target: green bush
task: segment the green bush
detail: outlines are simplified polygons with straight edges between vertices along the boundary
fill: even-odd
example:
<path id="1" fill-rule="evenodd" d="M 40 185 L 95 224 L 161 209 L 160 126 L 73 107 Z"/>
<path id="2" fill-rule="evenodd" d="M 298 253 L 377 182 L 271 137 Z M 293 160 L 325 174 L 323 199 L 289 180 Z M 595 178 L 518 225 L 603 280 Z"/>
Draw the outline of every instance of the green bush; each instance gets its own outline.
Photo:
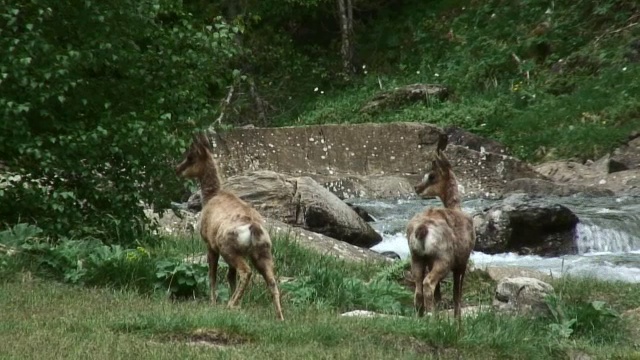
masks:
<path id="1" fill-rule="evenodd" d="M 35 0 L 0 0 L 0 21 L 4 24 L 0 41 L 0 153 L 9 171 L 0 188 L 0 218 L 12 224 L 22 221 L 36 222 L 46 234 L 55 238 L 92 236 L 108 242 L 132 243 L 148 232 L 148 222 L 143 213 L 143 204 L 164 208 L 181 187 L 171 168 L 175 158 L 183 150 L 193 128 L 207 123 L 217 104 L 213 97 L 217 89 L 228 83 L 232 71 L 226 67 L 238 51 L 234 38 L 239 29 L 218 18 L 202 23 L 183 10 L 181 0 L 145 1 L 119 0 L 111 2 Z"/>
<path id="2" fill-rule="evenodd" d="M 209 287 L 208 267 L 207 264 L 193 263 L 186 263 L 182 261 L 174 260 L 161 260 L 156 263 L 155 281 L 155 289 L 164 290 L 169 294 L 171 298 L 192 298 L 201 297 L 207 294 Z"/>

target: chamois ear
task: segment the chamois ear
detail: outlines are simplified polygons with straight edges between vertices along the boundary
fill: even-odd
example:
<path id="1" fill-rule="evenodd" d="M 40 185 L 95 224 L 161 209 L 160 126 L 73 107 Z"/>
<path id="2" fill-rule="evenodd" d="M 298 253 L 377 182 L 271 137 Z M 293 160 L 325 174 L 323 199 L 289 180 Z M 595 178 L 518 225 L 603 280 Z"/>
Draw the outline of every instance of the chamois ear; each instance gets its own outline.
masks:
<path id="1" fill-rule="evenodd" d="M 204 132 L 199 132 L 193 136 L 197 139 L 197 142 L 198 144 L 208 148 L 210 147 L 210 143 L 208 138 Z"/>
<path id="2" fill-rule="evenodd" d="M 190 150 L 193 154 L 199 157 L 204 157 L 207 153 L 206 149 L 210 149 L 210 146 L 208 140 L 204 134 L 200 132 L 193 134 L 192 138 L 192 142 Z"/>
<path id="3" fill-rule="evenodd" d="M 436 148 L 436 153 L 440 154 L 441 153 L 445 150 L 448 144 L 448 135 L 445 133 L 443 133 L 439 135 L 439 136 Z"/>
<path id="4" fill-rule="evenodd" d="M 443 152 L 439 151 L 436 154 L 434 162 L 435 168 L 442 172 L 446 172 L 451 169 L 451 165 L 449 161 Z"/>

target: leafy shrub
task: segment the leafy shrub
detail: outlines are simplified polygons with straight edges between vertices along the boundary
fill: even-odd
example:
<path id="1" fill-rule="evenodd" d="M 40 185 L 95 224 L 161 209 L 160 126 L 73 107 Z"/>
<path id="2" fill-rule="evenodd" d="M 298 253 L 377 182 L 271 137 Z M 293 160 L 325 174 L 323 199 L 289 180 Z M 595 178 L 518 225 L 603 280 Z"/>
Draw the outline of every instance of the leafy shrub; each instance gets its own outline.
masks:
<path id="1" fill-rule="evenodd" d="M 620 317 L 618 313 L 606 304 L 606 302 L 597 300 L 585 302 L 579 302 L 572 304 L 566 304 L 560 296 L 551 295 L 546 298 L 546 302 L 551 315 L 552 323 L 549 324 L 550 334 L 557 338 L 564 339 L 568 339 L 573 336 L 576 337 L 586 337 L 593 341 L 600 343 L 610 343 L 618 341 L 618 332 L 614 330 L 620 326 Z"/>
<path id="2" fill-rule="evenodd" d="M 383 279 L 384 275 L 368 282 L 361 279 L 347 276 L 339 269 L 324 268 L 312 268 L 308 275 L 299 277 L 292 281 L 282 284 L 282 288 L 286 291 L 287 297 L 294 304 L 314 304 L 319 307 L 331 307 L 343 310 L 354 309 L 365 309 L 393 313 L 405 313 L 409 309 L 405 306 L 410 303 L 411 297 L 408 291 L 396 282 Z"/>
<path id="3" fill-rule="evenodd" d="M 13 225 L 21 221 L 34 221 L 51 238 L 94 236 L 106 242 L 132 243 L 150 229 L 141 204 L 158 207 L 168 206 L 171 194 L 181 189 L 180 182 L 171 171 L 171 162 L 184 147 L 192 129 L 205 123 L 215 111 L 215 89 L 227 83 L 231 70 L 226 67 L 237 52 L 235 36 L 240 30 L 217 17 L 204 26 L 182 9 L 182 2 L 177 0 L 140 2 L 131 0 L 70 2 L 50 0 L 0 0 L 0 21 L 4 24 L 0 44 L 0 150 L 4 164 L 10 169 L 0 190 L 0 203 L 13 205 L 0 207 L 0 217 Z"/>
<path id="4" fill-rule="evenodd" d="M 126 249 L 119 245 L 105 245 L 96 239 L 75 240 L 63 239 L 56 243 L 52 243 L 45 238 L 37 237 L 44 232 L 35 226 L 22 223 L 16 225 L 12 228 L 0 232 L 0 243 L 6 244 L 12 248 L 15 253 L 10 259 L 16 266 L 20 265 L 45 277 L 56 279 L 70 284 L 94 286 L 112 286 L 118 288 L 131 288 L 146 292 L 152 290 L 154 261 L 149 251 L 142 247 L 131 249 Z"/>
<path id="5" fill-rule="evenodd" d="M 209 288 L 204 285 L 208 285 L 208 268 L 207 264 L 195 263 L 187 263 L 183 261 L 175 260 L 161 260 L 156 263 L 155 284 L 156 289 L 166 290 L 170 297 L 175 299 L 180 298 L 194 298 L 204 295 Z"/>

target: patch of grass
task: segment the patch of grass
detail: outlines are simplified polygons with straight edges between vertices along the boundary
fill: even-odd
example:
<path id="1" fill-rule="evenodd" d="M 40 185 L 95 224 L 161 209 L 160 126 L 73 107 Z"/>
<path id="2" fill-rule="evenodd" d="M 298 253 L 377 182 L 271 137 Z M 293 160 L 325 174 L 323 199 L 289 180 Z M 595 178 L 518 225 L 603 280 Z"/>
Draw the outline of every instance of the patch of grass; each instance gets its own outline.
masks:
<path id="1" fill-rule="evenodd" d="M 212 352 L 223 358 L 293 357 L 314 358 L 395 358 L 544 359 L 565 358 L 568 351 L 578 349 L 596 357 L 627 358 L 636 354 L 626 329 L 627 323 L 614 314 L 638 305 L 638 286 L 634 284 L 609 283 L 591 279 L 564 278 L 553 283 L 558 292 L 555 302 L 550 302 L 562 315 L 533 318 L 517 317 L 488 312 L 464 319 L 462 330 L 442 312 L 433 317 L 415 318 L 411 301 L 412 293 L 403 280 L 409 262 L 383 263 L 353 263 L 316 253 L 287 238 L 274 238 L 274 251 L 278 277 L 291 279 L 281 283 L 285 323 L 275 321 L 270 297 L 263 280 L 256 276 L 243 299 L 241 310 L 227 310 L 225 305 L 228 295 L 225 271 L 219 271 L 219 305 L 208 304 L 206 280 L 193 301 L 168 302 L 163 286 L 140 292 L 140 287 L 111 281 L 130 266 L 129 262 L 111 262 L 92 278 L 95 282 L 73 282 L 64 277 L 47 274 L 50 268 L 19 263 L 20 256 L 0 254 L 0 264 L 12 262 L 15 273 L 0 280 L 0 308 L 12 310 L 0 312 L 0 352 L 7 358 L 155 358 L 210 358 Z M 145 271 L 156 269 L 156 261 L 179 260 L 204 251 L 202 244 L 188 244 L 189 239 L 162 238 L 143 248 L 153 261 Z M 471 272 L 465 280 L 465 305 L 490 305 L 495 285 L 483 272 Z M 376 318 L 343 318 L 340 312 L 367 309 L 394 315 Z M 452 295 L 449 282 L 445 281 L 442 291 L 444 307 L 449 307 Z M 66 252 L 79 253 L 88 249 L 68 242 Z M 30 253 L 30 261 L 50 258 L 50 253 Z M 120 278 L 136 284 L 136 278 L 127 275 Z M 206 279 L 206 266 L 196 275 Z M 71 270 L 77 270 L 73 262 L 69 262 Z M 153 285 L 158 278 L 146 279 Z M 89 251 L 82 258 L 87 258 L 94 253 Z"/>
<path id="2" fill-rule="evenodd" d="M 505 316 L 489 313 L 464 320 L 464 328 L 460 331 L 455 323 L 443 318 L 392 317 L 367 319 L 341 318 L 335 310 L 285 306 L 286 321 L 282 323 L 273 320 L 273 314 L 260 306 L 245 302 L 242 309 L 230 311 L 221 305 L 213 307 L 205 302 L 186 302 L 172 303 L 158 297 L 142 296 L 135 292 L 106 289 L 79 288 L 35 279 L 1 284 L 0 307 L 12 310 L 0 312 L 0 351 L 6 359 L 79 358 L 105 359 L 120 358 L 158 359 L 189 358 L 250 358 L 299 357 L 312 359 L 331 358 L 339 359 L 358 358 L 384 359 L 392 357 L 406 359 L 429 358 L 454 359 L 565 359 L 567 351 L 576 345 L 550 337 L 545 320 Z M 623 343 L 590 344 L 577 337 L 580 350 L 597 357 L 605 355 L 615 358 L 630 358 L 635 352 Z M 197 333 L 216 334 L 216 338 L 233 340 L 214 348 L 205 344 L 195 345 L 191 341 Z"/>
<path id="3" fill-rule="evenodd" d="M 640 75 L 640 66 L 627 59 L 632 41 L 640 36 L 640 28 L 634 24 L 638 13 L 638 4 L 628 0 L 607 0 L 597 4 L 584 0 L 551 4 L 543 1 L 446 1 L 426 2 L 410 0 L 392 11 L 379 13 L 375 21 L 359 27 L 357 52 L 366 67 L 347 87 L 324 88 L 295 95 L 296 113 L 285 112 L 273 120 L 274 125 L 412 121 L 444 125 L 457 125 L 476 133 L 503 142 L 518 157 L 532 162 L 560 158 L 594 159 L 615 148 L 634 130 L 640 126 L 640 84 L 636 80 Z M 439 83 L 450 88 L 453 94 L 447 101 L 427 101 L 384 109 L 374 114 L 360 113 L 360 108 L 377 93 L 413 83 Z M 551 26 L 542 36 L 532 31 L 546 20 Z M 550 46 L 550 52 L 541 57 L 540 46 Z"/>
<path id="4" fill-rule="evenodd" d="M 618 281 L 602 281 L 594 278 L 584 277 L 574 277 L 566 276 L 552 281 L 551 282 L 557 293 L 560 294 L 565 301 L 571 303 L 583 303 L 596 300 L 605 302 L 618 312 L 622 312 L 640 307 L 640 285 L 627 283 Z"/>

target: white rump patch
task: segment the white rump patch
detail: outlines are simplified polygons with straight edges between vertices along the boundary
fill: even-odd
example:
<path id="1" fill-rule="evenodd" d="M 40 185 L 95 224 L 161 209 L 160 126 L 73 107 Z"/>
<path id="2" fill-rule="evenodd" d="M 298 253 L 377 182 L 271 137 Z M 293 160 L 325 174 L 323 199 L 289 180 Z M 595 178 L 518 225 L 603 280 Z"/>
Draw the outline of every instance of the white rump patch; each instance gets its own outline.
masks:
<path id="1" fill-rule="evenodd" d="M 410 237 L 409 241 L 409 245 L 412 251 L 417 255 L 425 256 L 426 255 L 431 255 L 435 254 L 439 252 L 439 243 L 443 235 L 442 230 L 439 226 L 429 226 L 427 235 L 424 239 L 420 239 L 415 236 L 415 231 Z"/>
<path id="2" fill-rule="evenodd" d="M 438 250 L 438 244 L 442 238 L 442 229 L 438 226 L 434 226 L 427 229 L 429 230 L 425 240 L 425 254 L 435 254 Z"/>
<path id="3" fill-rule="evenodd" d="M 236 229 L 237 238 L 238 242 L 241 246 L 248 246 L 251 242 L 251 237 L 250 224 L 245 224 L 247 225 L 238 226 Z"/>

